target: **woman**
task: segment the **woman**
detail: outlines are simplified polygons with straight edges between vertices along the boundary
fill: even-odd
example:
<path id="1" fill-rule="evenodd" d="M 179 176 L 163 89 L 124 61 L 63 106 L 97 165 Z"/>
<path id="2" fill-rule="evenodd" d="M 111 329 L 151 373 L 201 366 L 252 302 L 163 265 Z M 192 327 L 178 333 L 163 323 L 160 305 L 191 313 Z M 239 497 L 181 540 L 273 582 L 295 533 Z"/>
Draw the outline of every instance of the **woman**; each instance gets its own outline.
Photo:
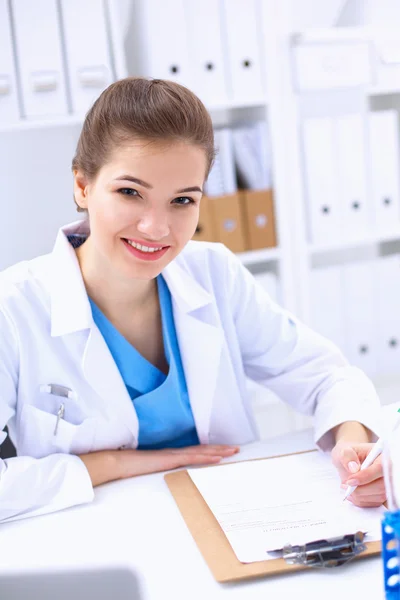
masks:
<path id="1" fill-rule="evenodd" d="M 166 81 L 131 78 L 114 83 L 101 95 L 87 115 L 73 161 L 74 193 L 78 209 L 86 213 L 83 221 L 64 227 L 59 233 L 52 253 L 10 268 L 0 275 L 0 428 L 7 424 L 19 456 L 0 462 L 0 520 L 11 520 L 40 514 L 93 500 L 93 487 L 112 480 L 190 465 L 213 464 L 238 451 L 238 446 L 256 439 L 256 430 L 246 392 L 245 375 L 267 386 L 298 410 L 315 416 L 316 440 L 323 449 L 331 449 L 343 482 L 353 478 L 368 447 L 379 403 L 372 385 L 360 371 L 349 366 L 336 348 L 274 304 L 232 253 L 219 244 L 191 242 L 198 220 L 203 187 L 214 158 L 212 120 L 200 100 L 184 87 Z M 379 505 L 385 497 L 379 464 L 362 473 L 364 480 L 351 499 L 359 505 Z"/>

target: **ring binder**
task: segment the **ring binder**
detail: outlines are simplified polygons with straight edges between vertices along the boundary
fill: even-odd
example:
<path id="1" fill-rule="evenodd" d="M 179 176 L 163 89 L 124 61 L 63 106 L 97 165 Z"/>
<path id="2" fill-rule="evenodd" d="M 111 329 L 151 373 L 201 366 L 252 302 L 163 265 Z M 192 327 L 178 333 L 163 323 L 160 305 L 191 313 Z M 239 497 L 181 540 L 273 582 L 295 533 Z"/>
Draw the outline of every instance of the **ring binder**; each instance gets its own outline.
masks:
<path id="1" fill-rule="evenodd" d="M 367 547 L 364 542 L 365 533 L 361 532 L 356 532 L 358 533 L 346 535 L 342 537 L 325 540 L 319 540 L 302 545 L 288 545 L 283 548 L 282 553 L 282 557 L 288 565 L 301 565 L 311 567 L 322 567 L 331 568 L 340 566 L 346 563 L 353 558 L 365 551 Z"/>

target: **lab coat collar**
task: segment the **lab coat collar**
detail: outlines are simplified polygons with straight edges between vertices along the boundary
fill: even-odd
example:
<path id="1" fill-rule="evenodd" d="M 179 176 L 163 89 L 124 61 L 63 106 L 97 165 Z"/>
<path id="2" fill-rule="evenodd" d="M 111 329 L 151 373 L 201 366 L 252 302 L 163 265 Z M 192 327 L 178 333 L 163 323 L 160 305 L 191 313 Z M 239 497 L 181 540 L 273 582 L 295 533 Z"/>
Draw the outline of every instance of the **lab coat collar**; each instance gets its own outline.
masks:
<path id="1" fill-rule="evenodd" d="M 52 337 L 60 336 L 82 330 L 92 328 L 93 320 L 90 306 L 76 253 L 66 237 L 73 233 L 89 233 L 89 226 L 87 220 L 73 223 L 60 229 L 57 236 L 52 255 L 50 288 L 51 306 L 51 333 Z"/>
<path id="2" fill-rule="evenodd" d="M 67 236 L 71 234 L 89 234 L 90 230 L 88 220 L 83 220 L 65 226 L 59 230 L 52 254 L 52 263 L 50 285 L 51 307 L 51 336 L 56 337 L 86 329 L 91 329 L 93 325 L 93 318 L 84 283 L 75 251 L 69 242 Z M 179 310 L 185 313 L 190 313 L 213 302 L 211 295 L 182 268 L 179 255 L 175 260 L 170 263 L 163 272 L 172 297 Z"/>

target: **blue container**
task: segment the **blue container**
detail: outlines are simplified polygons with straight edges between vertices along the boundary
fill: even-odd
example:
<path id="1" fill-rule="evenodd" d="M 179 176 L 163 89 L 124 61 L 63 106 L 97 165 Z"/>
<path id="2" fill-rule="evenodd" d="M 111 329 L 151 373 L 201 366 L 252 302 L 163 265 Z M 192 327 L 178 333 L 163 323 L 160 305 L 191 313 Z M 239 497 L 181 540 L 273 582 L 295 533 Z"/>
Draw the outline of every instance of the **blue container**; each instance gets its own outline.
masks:
<path id="1" fill-rule="evenodd" d="M 384 572 L 385 594 L 386 600 L 399 600 L 400 598 L 400 510 L 392 511 L 388 511 L 385 515 L 382 521 L 382 555 Z"/>

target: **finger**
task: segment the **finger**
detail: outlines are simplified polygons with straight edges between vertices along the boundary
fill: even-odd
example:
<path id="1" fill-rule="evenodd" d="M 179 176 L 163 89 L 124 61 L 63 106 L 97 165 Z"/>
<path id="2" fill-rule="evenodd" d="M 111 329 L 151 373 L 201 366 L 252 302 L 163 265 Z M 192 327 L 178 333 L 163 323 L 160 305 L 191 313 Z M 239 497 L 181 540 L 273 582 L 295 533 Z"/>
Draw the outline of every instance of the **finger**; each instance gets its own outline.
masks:
<path id="1" fill-rule="evenodd" d="M 353 504 L 357 505 L 361 505 L 365 506 L 370 504 L 377 503 L 381 504 L 386 501 L 386 492 L 384 482 L 382 478 L 370 484 L 363 486 L 358 487 L 349 497 L 349 499 Z M 343 485 L 342 488 L 347 489 L 347 485 Z"/>
<path id="2" fill-rule="evenodd" d="M 363 486 L 379 479 L 383 477 L 383 470 L 381 461 L 377 460 L 369 467 L 359 472 L 354 475 L 348 477 L 346 484 L 352 486 Z"/>
<path id="3" fill-rule="evenodd" d="M 151 451 L 153 450 L 140 450 L 135 452 L 135 467 L 134 474 L 138 475 L 170 470 L 175 468 L 186 467 L 192 465 L 207 465 L 216 464 L 220 462 L 222 458 L 220 455 L 193 455 L 182 452 L 176 452 L 161 450 Z"/>
<path id="4" fill-rule="evenodd" d="M 361 465 L 356 451 L 353 447 L 342 447 L 335 459 L 336 465 L 339 471 L 342 481 L 344 481 L 359 471 Z"/>
<path id="5" fill-rule="evenodd" d="M 219 455 L 213 455 L 197 454 L 199 455 L 191 454 L 191 455 L 183 453 L 179 455 L 174 455 L 174 466 L 169 468 L 186 467 L 200 465 L 206 465 L 217 464 L 221 461 L 223 457 Z"/>

